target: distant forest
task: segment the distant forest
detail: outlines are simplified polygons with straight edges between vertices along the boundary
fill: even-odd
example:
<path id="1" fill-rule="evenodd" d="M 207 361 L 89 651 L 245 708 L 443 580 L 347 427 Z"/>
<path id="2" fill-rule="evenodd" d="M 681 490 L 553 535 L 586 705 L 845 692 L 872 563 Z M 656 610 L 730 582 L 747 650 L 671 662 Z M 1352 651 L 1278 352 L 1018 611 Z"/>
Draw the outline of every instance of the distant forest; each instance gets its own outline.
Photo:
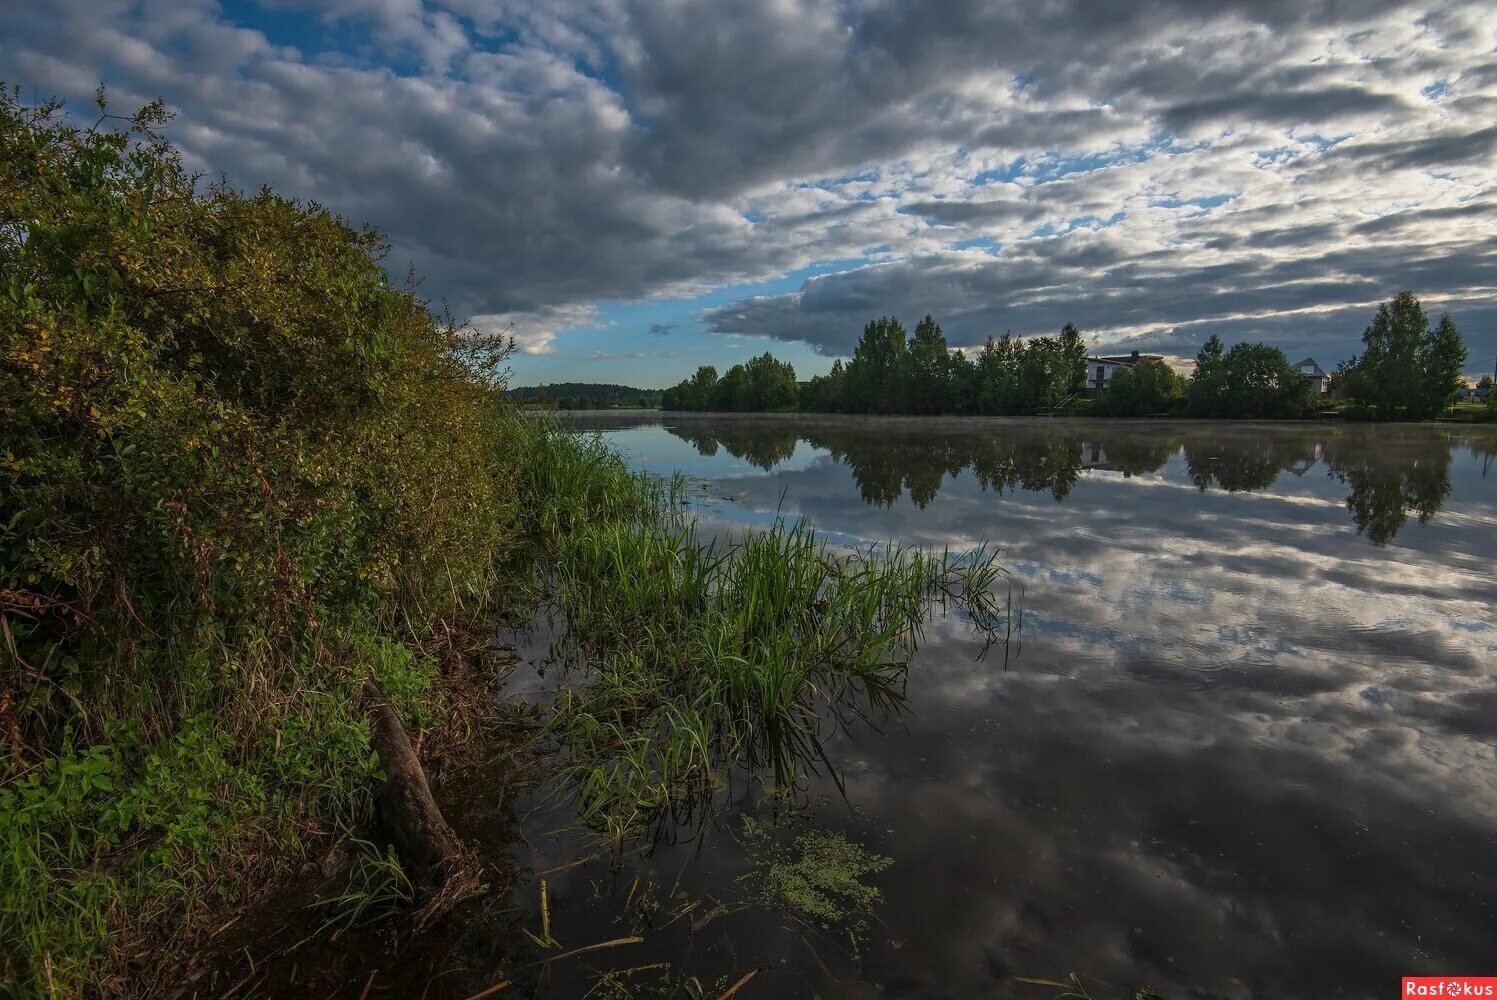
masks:
<path id="1" fill-rule="evenodd" d="M 655 407 L 661 405 L 662 390 L 640 388 L 614 384 L 566 382 L 546 385 L 520 387 L 509 390 L 509 395 L 525 403 L 554 405 L 560 409 L 590 409 L 619 407 Z"/>
<path id="2" fill-rule="evenodd" d="M 793 367 L 767 353 L 731 368 L 722 376 L 710 365 L 663 393 L 661 406 L 667 410 L 760 412 L 785 411 L 879 414 L 959 414 L 1026 415 L 1049 413 L 1108 416 L 1183 415 L 1230 418 L 1290 418 L 1306 416 L 1324 408 L 1343 407 L 1346 416 L 1385 419 L 1427 419 L 1440 415 L 1456 399 L 1467 354 L 1462 337 L 1448 314 L 1432 327 L 1417 297 L 1405 291 L 1383 305 L 1363 334 L 1364 353 L 1340 364 L 1329 380 L 1335 401 L 1312 395 L 1310 382 L 1277 346 L 1244 341 L 1228 348 L 1213 334 L 1199 352 L 1192 375 L 1184 377 L 1161 359 L 1145 357 L 1116 368 L 1099 395 L 1087 389 L 1088 353 L 1080 332 L 1069 323 L 1056 335 L 1021 339 L 1008 334 L 988 340 L 980 351 L 951 350 L 939 324 L 927 314 L 910 335 L 896 317 L 885 317 L 868 322 L 849 362 L 835 361 L 830 372 L 799 383 Z M 1497 418 L 1497 393 L 1487 393 L 1487 416 Z"/>

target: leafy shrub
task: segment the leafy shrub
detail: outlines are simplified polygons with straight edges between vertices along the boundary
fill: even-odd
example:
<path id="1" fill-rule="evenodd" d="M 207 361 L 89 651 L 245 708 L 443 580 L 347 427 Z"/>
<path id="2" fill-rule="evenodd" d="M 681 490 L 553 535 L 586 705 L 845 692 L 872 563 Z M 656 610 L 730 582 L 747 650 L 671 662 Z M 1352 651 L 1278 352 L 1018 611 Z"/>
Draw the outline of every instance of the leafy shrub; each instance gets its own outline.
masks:
<path id="1" fill-rule="evenodd" d="M 1187 385 L 1186 398 L 1190 411 L 1197 416 L 1237 418 L 1293 418 L 1305 415 L 1310 406 L 1310 384 L 1290 363 L 1282 350 L 1267 344 L 1242 342 L 1225 351 L 1219 337 L 1212 335 L 1198 354 L 1196 368 Z"/>
<path id="2" fill-rule="evenodd" d="M 199 185 L 157 133 L 167 118 L 159 103 L 124 121 L 105 115 L 91 128 L 73 123 L 55 103 L 27 108 L 14 91 L 0 93 L 0 633 L 0 729 L 8 742 L 0 773 L 0 979 L 71 992 L 83 981 L 106 982 L 120 939 L 159 919 L 190 927 L 195 902 L 242 887 L 254 867 L 287 862 L 298 830 L 365 804 L 373 763 L 356 703 L 359 680 L 373 673 L 416 723 L 424 722 L 433 662 L 417 648 L 424 626 L 486 591 L 494 563 L 529 522 L 517 499 L 521 473 L 506 452 L 515 429 L 490 381 L 505 347 L 456 327 L 387 277 L 379 235 L 351 227 L 322 208 L 273 194 Z"/>
<path id="3" fill-rule="evenodd" d="M 1096 401 L 1095 412 L 1100 415 L 1121 416 L 1139 416 L 1165 413 L 1175 410 L 1184 398 L 1186 380 L 1161 360 L 1146 358 L 1129 367 L 1119 367 L 1101 397 Z"/>

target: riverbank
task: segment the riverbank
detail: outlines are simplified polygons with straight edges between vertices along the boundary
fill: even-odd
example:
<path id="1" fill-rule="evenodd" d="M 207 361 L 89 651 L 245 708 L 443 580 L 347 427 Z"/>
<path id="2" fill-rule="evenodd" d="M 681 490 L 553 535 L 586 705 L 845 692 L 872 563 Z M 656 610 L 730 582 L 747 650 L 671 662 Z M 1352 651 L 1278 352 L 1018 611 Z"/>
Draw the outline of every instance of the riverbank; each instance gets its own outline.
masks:
<path id="1" fill-rule="evenodd" d="M 725 774 L 762 767 L 787 780 L 837 704 L 887 703 L 935 605 L 957 603 L 983 631 L 996 627 L 994 556 L 893 549 L 835 552 L 803 525 L 781 523 L 735 540 L 698 537 L 681 511 L 683 482 L 636 475 L 612 448 L 509 406 L 501 392 L 510 343 L 453 324 L 387 275 L 380 236 L 271 191 L 202 190 L 156 131 L 168 116 L 152 104 L 118 128 L 74 129 L 56 106 L 27 107 L 2 94 L 3 180 L 16 219 L 1 247 L 12 293 L 0 299 L 0 653 L 0 986 L 19 995 L 172 995 L 191 984 L 195 961 L 247 911 L 310 877 L 338 880 L 318 935 L 373 914 L 405 911 L 415 932 L 494 873 L 453 843 L 436 864 L 412 850 L 380 787 L 419 801 L 428 774 L 513 749 L 497 736 L 526 709 L 497 706 L 488 638 L 503 624 L 547 606 L 567 622 L 565 658 L 579 673 L 549 709 L 544 736 L 567 755 L 558 778 L 586 823 L 617 843 L 693 802 Z"/>
<path id="2" fill-rule="evenodd" d="M 410 289 L 391 285 L 378 236 L 290 198 L 199 186 L 156 132 L 167 114 L 154 104 L 117 128 L 74 129 L 56 106 L 21 107 L 8 92 L 0 103 L 6 141 L 0 166 L 15 221 L 0 249 L 11 282 L 0 330 L 0 734 L 0 982 L 17 994 L 148 993 L 171 986 L 178 963 L 246 902 L 342 837 L 367 839 L 380 766 L 371 748 L 367 696 L 371 683 L 430 759 L 458 751 L 473 719 L 460 664 L 488 632 L 533 554 L 571 524 L 620 516 L 644 499 L 622 461 L 507 408 L 496 378 L 509 344 L 451 325 Z"/>

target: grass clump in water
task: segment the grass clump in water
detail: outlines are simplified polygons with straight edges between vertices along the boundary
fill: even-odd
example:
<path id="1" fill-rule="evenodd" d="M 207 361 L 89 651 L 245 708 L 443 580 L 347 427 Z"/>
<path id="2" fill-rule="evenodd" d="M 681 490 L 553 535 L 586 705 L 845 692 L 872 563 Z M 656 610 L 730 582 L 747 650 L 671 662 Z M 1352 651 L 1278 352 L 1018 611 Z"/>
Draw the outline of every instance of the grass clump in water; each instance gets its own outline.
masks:
<path id="1" fill-rule="evenodd" d="M 696 526 L 659 512 L 644 523 L 584 525 L 558 541 L 555 584 L 575 659 L 587 665 L 584 683 L 558 697 L 553 726 L 568 748 L 583 819 L 622 837 L 666 809 L 681 821 L 698 801 L 738 766 L 773 768 L 777 783 L 789 783 L 805 763 L 825 762 L 823 742 L 829 727 L 900 703 L 908 663 L 935 608 L 955 603 L 985 632 L 1001 617 L 996 586 L 1003 575 L 994 554 L 982 550 L 961 557 L 915 549 L 836 550 L 804 523 L 778 521 L 770 528 L 725 541 L 702 539 Z"/>

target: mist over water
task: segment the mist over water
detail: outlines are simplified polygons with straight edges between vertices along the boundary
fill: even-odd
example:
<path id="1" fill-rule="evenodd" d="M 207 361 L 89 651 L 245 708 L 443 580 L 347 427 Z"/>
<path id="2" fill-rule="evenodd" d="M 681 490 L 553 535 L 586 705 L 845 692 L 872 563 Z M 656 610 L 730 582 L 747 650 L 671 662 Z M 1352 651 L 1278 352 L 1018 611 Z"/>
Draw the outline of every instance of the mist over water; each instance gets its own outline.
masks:
<path id="1" fill-rule="evenodd" d="M 938 624 L 910 670 L 907 712 L 875 730 L 856 727 L 831 743 L 847 801 L 826 776 L 811 782 L 804 801 L 818 824 L 848 831 L 895 862 L 875 880 L 886 896 L 857 957 L 750 910 L 724 919 L 721 937 L 695 941 L 689 960 L 705 972 L 767 961 L 789 995 L 1050 996 L 1013 978 L 1088 976 L 1097 996 L 1148 985 L 1167 997 L 1391 996 L 1400 975 L 1481 971 L 1490 965 L 1497 928 L 1497 688 L 1496 684 L 1497 433 L 1445 427 L 607 415 L 575 421 L 601 430 L 643 470 L 684 472 L 708 484 L 703 519 L 726 530 L 800 516 L 837 541 L 999 546 L 1023 593 L 1023 641 L 1009 656 L 983 659 L 960 621 Z M 710 831 L 702 840 L 659 850 L 637 864 L 667 869 L 682 893 L 728 896 L 745 865 L 732 837 Z M 612 899 L 607 891 L 573 910 L 573 920 L 602 920 Z M 727 807 L 752 809 L 752 791 Z"/>

